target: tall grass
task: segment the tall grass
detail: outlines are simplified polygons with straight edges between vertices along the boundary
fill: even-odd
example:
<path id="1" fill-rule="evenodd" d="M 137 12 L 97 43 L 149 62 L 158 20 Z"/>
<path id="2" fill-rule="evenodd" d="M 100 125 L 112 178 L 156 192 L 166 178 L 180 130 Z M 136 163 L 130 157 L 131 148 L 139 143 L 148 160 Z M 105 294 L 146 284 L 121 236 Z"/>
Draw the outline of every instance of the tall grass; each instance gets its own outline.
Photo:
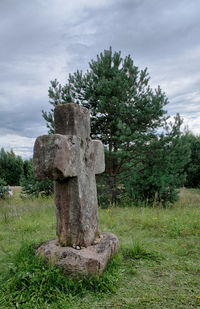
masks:
<path id="1" fill-rule="evenodd" d="M 95 289 L 87 288 L 82 281 L 81 286 L 76 293 L 68 293 L 60 288 L 49 279 L 50 271 L 42 272 L 41 267 L 39 272 L 44 281 L 47 280 L 54 291 L 55 297 L 48 300 L 43 297 L 39 276 L 36 283 L 31 285 L 35 295 L 34 306 L 29 297 L 18 300 L 18 308 L 125 308 L 197 308 L 200 304 L 200 267 L 199 263 L 200 253 L 200 195 L 198 191 L 190 190 L 181 190 L 179 200 L 172 208 L 124 207 L 112 207 L 108 209 L 99 209 L 100 231 L 113 232 L 118 236 L 121 248 L 118 256 L 117 273 L 108 270 L 107 276 L 111 275 L 108 281 L 89 282 Z M 22 242 L 26 244 L 35 244 L 56 237 L 55 233 L 56 223 L 53 199 L 22 200 L 15 198 L 0 203 L 0 275 L 1 287 L 4 286 L 4 290 L 0 289 L 0 308 L 17 308 L 17 298 L 12 295 L 14 292 L 21 296 L 11 284 L 12 289 L 9 290 L 9 282 L 16 280 L 16 273 L 19 277 L 24 273 L 29 273 L 24 264 L 16 261 L 16 255 L 20 250 L 23 256 L 27 257 L 21 246 Z M 20 265 L 20 274 L 16 271 L 13 277 L 11 271 Z M 103 290 L 96 286 L 102 287 L 107 282 L 108 286 Z M 84 294 L 78 293 L 84 290 Z M 7 295 L 5 291 L 11 291 Z M 28 261 L 28 265 L 33 262 Z M 40 287 L 38 291 L 37 283 Z"/>

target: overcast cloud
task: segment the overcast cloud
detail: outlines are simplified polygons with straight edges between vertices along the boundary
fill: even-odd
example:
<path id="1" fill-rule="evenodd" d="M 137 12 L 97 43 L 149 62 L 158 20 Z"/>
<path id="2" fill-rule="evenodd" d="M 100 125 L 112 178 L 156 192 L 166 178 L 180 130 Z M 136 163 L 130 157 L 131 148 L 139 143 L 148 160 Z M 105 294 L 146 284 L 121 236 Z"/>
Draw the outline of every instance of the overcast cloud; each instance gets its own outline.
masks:
<path id="1" fill-rule="evenodd" d="M 159 84 L 166 94 L 170 102 L 167 108 L 170 115 L 175 115 L 178 111 L 184 119 L 190 130 L 200 135 L 200 39 L 200 16 L 200 0 L 105 0 L 31 0 L 0 0 L 0 109 L 0 146 L 8 150 L 12 149 L 24 158 L 32 156 L 32 147 L 36 137 L 47 132 L 46 126 L 41 114 L 42 109 L 49 110 L 50 106 L 48 102 L 48 89 L 50 80 L 57 78 L 62 84 L 67 81 L 68 74 L 80 69 L 86 70 L 89 60 L 96 58 L 97 54 L 110 46 L 117 51 L 121 50 L 124 57 L 130 53 L 136 65 L 141 69 L 147 67 L 151 77 L 151 86 L 155 88 Z"/>

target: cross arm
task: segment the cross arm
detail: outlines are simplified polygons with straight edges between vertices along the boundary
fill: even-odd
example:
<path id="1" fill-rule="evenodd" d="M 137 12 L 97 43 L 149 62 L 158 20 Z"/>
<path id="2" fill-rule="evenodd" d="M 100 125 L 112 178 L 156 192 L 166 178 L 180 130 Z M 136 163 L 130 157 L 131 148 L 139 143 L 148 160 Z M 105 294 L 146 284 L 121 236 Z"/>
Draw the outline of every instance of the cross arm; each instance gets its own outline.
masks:
<path id="1" fill-rule="evenodd" d="M 36 180 L 43 180 L 50 179 L 54 180 L 63 179 L 69 177 L 77 176 L 80 142 L 80 138 L 76 136 L 66 136 L 58 134 L 51 135 L 44 135 L 37 138 L 35 142 L 34 149 L 33 164 L 34 162 L 34 175 Z"/>

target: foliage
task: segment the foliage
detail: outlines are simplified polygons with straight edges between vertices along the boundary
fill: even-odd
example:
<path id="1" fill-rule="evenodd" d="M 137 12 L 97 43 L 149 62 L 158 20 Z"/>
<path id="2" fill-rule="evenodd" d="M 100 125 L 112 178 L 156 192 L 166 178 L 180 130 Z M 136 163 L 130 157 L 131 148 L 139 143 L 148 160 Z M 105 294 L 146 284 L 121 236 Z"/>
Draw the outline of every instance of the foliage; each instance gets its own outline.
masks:
<path id="1" fill-rule="evenodd" d="M 1 177 L 0 180 L 0 199 L 5 199 L 8 193 L 8 189 L 9 191 L 8 187 L 6 187 L 7 184 L 6 183 Z"/>
<path id="2" fill-rule="evenodd" d="M 144 247 L 142 244 L 136 242 L 136 243 L 133 244 L 122 248 L 123 256 L 124 260 L 131 259 L 147 259 L 157 261 L 161 261 L 162 259 L 162 257 L 157 252 L 151 251 L 153 252 L 148 252 Z"/>
<path id="3" fill-rule="evenodd" d="M 100 191 L 104 187 L 103 200 L 109 199 L 110 203 L 115 203 L 119 201 L 120 195 L 126 193 L 130 196 L 130 189 L 135 192 L 134 195 L 136 200 L 147 200 L 147 195 L 150 195 L 149 202 L 157 191 L 160 202 L 175 201 L 174 189 L 178 184 L 182 168 L 178 169 L 179 164 L 175 167 L 176 173 L 173 172 L 174 167 L 170 168 L 172 162 L 183 160 L 182 152 L 172 149 L 180 136 L 180 117 L 177 115 L 174 123 L 171 128 L 171 132 L 169 132 L 165 107 L 168 101 L 165 95 L 159 87 L 154 90 L 149 86 L 149 82 L 150 78 L 146 68 L 140 71 L 133 61 L 130 55 L 123 59 L 120 52 L 112 52 L 111 48 L 97 56 L 97 60 L 92 60 L 89 64 L 89 70 L 84 74 L 81 70 L 69 75 L 68 83 L 62 87 L 57 80 L 52 81 L 49 90 L 50 103 L 53 107 L 49 113 L 43 111 L 43 116 L 46 121 L 50 133 L 54 133 L 54 123 L 53 108 L 58 104 L 65 104 L 70 101 L 80 104 L 90 109 L 91 115 L 91 126 L 93 138 L 101 139 L 105 146 L 106 158 L 106 172 L 99 181 L 104 184 L 99 186 Z M 140 169 L 145 170 L 148 169 L 142 180 L 140 177 L 141 173 Z M 142 184 L 141 190 L 137 190 L 137 186 L 138 178 Z M 163 156 L 164 152 L 162 151 L 161 146 L 165 149 L 172 148 Z M 156 170 L 163 163 L 166 169 Z M 164 158 L 164 162 L 157 162 L 159 157 Z M 157 159 L 154 160 L 153 152 L 156 152 Z M 152 164 L 155 173 L 151 176 Z M 148 160 L 150 154 L 153 160 Z M 145 191 L 148 186 L 148 194 Z M 160 153 L 158 156 L 158 149 Z"/>
<path id="4" fill-rule="evenodd" d="M 189 146 L 190 148 L 191 154 L 189 162 L 187 163 L 185 167 L 185 171 L 187 175 L 186 182 L 185 180 L 185 185 L 186 187 L 195 188 L 200 188 L 200 176 L 199 178 L 200 172 L 200 136 L 196 136 L 189 132 L 185 132 L 187 133 L 182 137 L 183 141 L 184 144 Z"/>
<path id="5" fill-rule="evenodd" d="M 4 148 L 1 148 L 0 153 L 0 172 L 1 178 L 3 178 L 6 182 L 6 183 L 10 185 L 10 186 L 19 185 L 20 179 L 20 177 L 23 171 L 23 161 L 21 157 L 20 156 L 16 156 L 12 149 L 9 153 L 9 151 L 5 151 Z"/>
<path id="6" fill-rule="evenodd" d="M 52 194 L 53 192 L 53 181 L 49 180 L 41 181 L 36 181 L 33 174 L 33 162 L 31 158 L 30 160 L 26 160 L 24 163 L 24 175 L 21 176 L 20 184 L 22 187 L 22 195 L 25 196 L 32 196 L 37 197 L 40 195 L 48 196 Z"/>
<path id="7" fill-rule="evenodd" d="M 166 133 L 155 136 L 154 140 L 147 146 L 146 153 L 140 163 L 133 168 L 133 175 L 129 182 L 125 184 L 127 193 L 136 203 L 141 202 L 145 202 L 146 205 L 152 205 L 156 206 L 161 205 L 165 206 L 169 203 L 172 203 L 178 199 L 178 192 L 177 188 L 180 188 L 184 184 L 186 177 L 185 166 L 188 162 L 190 158 L 190 149 L 189 145 L 185 143 L 181 137 L 180 127 L 181 121 L 179 116 L 176 116 L 174 124 L 170 123 L 166 129 Z"/>
<path id="8" fill-rule="evenodd" d="M 116 256 L 110 263 L 107 270 L 101 278 L 97 276 L 92 278 L 83 277 L 82 279 L 78 278 L 77 279 L 69 277 L 65 277 L 59 269 L 53 265 L 45 263 L 44 259 L 35 256 L 35 248 L 31 245 L 23 244 L 19 251 L 15 255 L 13 261 L 13 265 L 10 270 L 9 276 L 1 288 L 4 294 L 4 302 L 12 302 L 17 307 L 26 308 L 26 303 L 35 304 L 50 303 L 56 301 L 59 297 L 60 293 L 63 293 L 67 296 L 83 296 L 88 290 L 95 292 L 106 293 L 114 291 L 118 272 L 117 269 L 120 264 L 120 259 Z"/>
<path id="9" fill-rule="evenodd" d="M 167 120 L 166 111 L 164 108 L 168 101 L 165 95 L 159 87 L 154 90 L 150 88 L 149 83 L 150 78 L 147 69 L 139 71 L 138 67 L 134 65 L 133 61 L 129 55 L 123 59 L 120 52 L 112 52 L 111 48 L 97 56 L 97 60 L 92 60 L 89 64 L 89 69 L 84 75 L 81 70 L 69 75 L 68 83 L 62 87 L 57 80 L 51 82 L 51 86 L 49 92 L 50 104 L 54 106 L 49 113 L 43 111 L 43 116 L 46 121 L 50 133 L 54 133 L 54 123 L 53 108 L 58 104 L 64 104 L 70 101 L 80 104 L 90 109 L 92 115 L 91 119 L 92 137 L 101 139 L 104 144 L 106 153 L 106 172 L 103 177 L 104 181 L 104 187 L 108 188 L 107 198 L 109 195 L 111 203 L 116 203 L 120 194 L 124 192 L 119 188 L 127 188 L 126 184 L 133 187 L 133 181 L 130 182 L 131 176 L 136 174 L 135 166 L 143 165 L 144 160 L 148 157 L 148 153 L 149 147 L 154 153 L 154 148 L 148 145 L 152 143 L 157 145 L 161 141 L 162 146 L 164 142 L 174 144 L 174 140 L 177 140 L 173 133 L 164 132 L 167 125 Z M 171 175 L 168 168 L 162 178 L 162 190 L 167 191 L 170 181 L 165 182 L 167 172 L 170 178 L 175 177 L 175 174 Z M 159 201 L 166 200 L 173 201 L 172 194 L 158 192 L 162 197 Z M 181 122 L 179 117 L 179 121 L 175 121 L 173 128 L 175 132 L 180 132 L 180 126 Z M 155 187 L 153 183 L 149 187 L 150 195 L 155 195 L 155 190 L 151 191 L 151 187 Z M 142 192 L 140 199 L 146 198 L 146 194 Z M 177 151 L 176 160 L 182 160 Z M 176 186 L 177 177 L 173 184 L 171 181 L 171 187 Z M 166 159 L 171 161 L 169 151 Z M 163 127 L 161 135 L 157 130 Z M 176 177 L 180 176 L 177 168 Z M 159 185 L 155 189 L 159 191 Z M 162 137 L 167 134 L 166 138 Z M 150 176 L 149 181 L 151 184 Z"/>

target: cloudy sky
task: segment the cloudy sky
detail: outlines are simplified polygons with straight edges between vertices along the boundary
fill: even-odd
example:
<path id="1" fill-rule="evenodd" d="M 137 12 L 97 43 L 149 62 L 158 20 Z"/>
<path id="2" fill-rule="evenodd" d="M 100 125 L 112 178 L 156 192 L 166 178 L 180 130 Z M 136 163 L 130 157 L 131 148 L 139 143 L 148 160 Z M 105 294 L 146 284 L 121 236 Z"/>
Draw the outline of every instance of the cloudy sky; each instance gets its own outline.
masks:
<path id="1" fill-rule="evenodd" d="M 170 115 L 180 113 L 189 129 L 196 134 L 200 134 L 200 16 L 200 0 L 67 0 L 0 0 L 0 146 L 8 150 L 12 149 L 24 158 L 32 156 L 32 149 L 35 138 L 39 135 L 48 133 L 40 110 L 49 110 L 48 95 L 49 81 L 56 78 L 63 84 L 67 81 L 68 74 L 74 72 L 78 69 L 87 70 L 90 59 L 95 59 L 97 54 L 111 46 L 115 52 L 121 50 L 123 56 L 130 54 L 137 66 L 141 69 L 147 67 L 151 77 L 151 86 L 155 88 L 158 84 L 166 94 L 170 102 L 167 108 Z"/>

